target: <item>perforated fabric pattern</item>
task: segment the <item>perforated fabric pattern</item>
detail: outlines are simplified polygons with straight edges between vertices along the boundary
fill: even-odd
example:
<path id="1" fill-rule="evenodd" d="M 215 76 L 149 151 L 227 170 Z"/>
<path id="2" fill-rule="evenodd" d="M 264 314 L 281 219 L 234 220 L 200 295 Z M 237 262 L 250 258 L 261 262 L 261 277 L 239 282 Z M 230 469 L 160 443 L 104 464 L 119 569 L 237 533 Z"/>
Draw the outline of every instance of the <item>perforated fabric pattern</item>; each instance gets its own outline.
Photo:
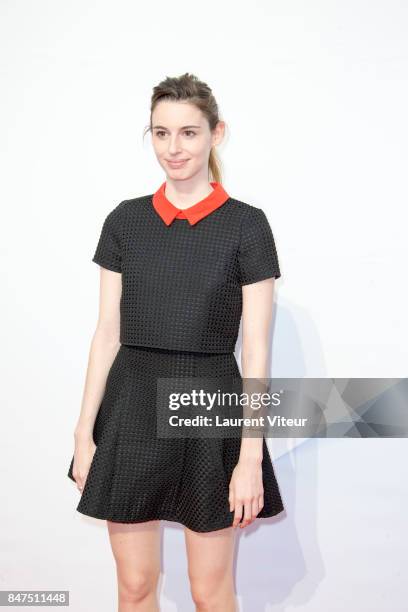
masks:
<path id="1" fill-rule="evenodd" d="M 125 203 L 124 200 L 108 214 L 104 221 L 96 250 L 92 260 L 103 267 L 116 272 L 121 272 L 122 268 L 122 252 L 123 248 L 122 241 L 123 232 L 122 219 L 122 214 Z"/>
<path id="2" fill-rule="evenodd" d="M 156 377 L 205 377 L 240 376 L 234 353 L 212 354 L 122 345 L 109 371 L 105 392 L 96 418 L 93 435 L 97 447 L 77 509 L 81 513 L 96 518 L 129 523 L 160 519 L 178 522 L 197 532 L 203 532 L 221 529 L 232 525 L 234 513 L 229 511 L 229 482 L 239 456 L 241 442 L 239 438 L 209 439 L 180 438 L 176 439 L 158 439 L 156 435 Z M 262 469 L 264 492 L 264 505 L 257 518 L 273 516 L 284 509 L 268 448 L 264 439 Z M 73 456 L 67 474 L 73 480 Z"/>
<path id="3" fill-rule="evenodd" d="M 238 254 L 239 270 L 239 281 L 241 285 L 249 284 L 272 277 L 278 278 L 281 276 L 276 247 L 271 227 L 263 210 L 255 207 L 250 207 L 242 225 L 241 237 Z"/>
<path id="4" fill-rule="evenodd" d="M 120 339 L 122 344 L 215 353 L 234 352 L 242 311 L 242 285 L 273 277 L 281 277 L 273 234 L 265 213 L 260 209 L 243 202 L 230 198 L 220 207 L 192 226 L 187 219 L 176 218 L 168 227 L 154 209 L 151 195 L 121 202 L 107 217 L 103 226 L 93 261 L 108 269 L 122 272 Z"/>

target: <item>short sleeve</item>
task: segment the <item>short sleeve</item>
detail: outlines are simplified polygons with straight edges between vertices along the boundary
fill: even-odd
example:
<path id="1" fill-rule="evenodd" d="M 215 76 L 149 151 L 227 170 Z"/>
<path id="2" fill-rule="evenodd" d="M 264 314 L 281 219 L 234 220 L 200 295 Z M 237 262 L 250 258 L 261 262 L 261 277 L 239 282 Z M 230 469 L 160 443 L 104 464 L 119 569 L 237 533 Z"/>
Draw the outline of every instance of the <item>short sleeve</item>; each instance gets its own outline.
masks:
<path id="1" fill-rule="evenodd" d="M 252 283 L 272 277 L 278 278 L 281 276 L 277 252 L 273 235 L 269 222 L 263 210 L 252 205 L 242 222 L 240 245 L 238 251 L 239 285 L 244 285 Z"/>
<path id="2" fill-rule="evenodd" d="M 122 216 L 123 202 L 108 214 L 104 221 L 98 243 L 92 261 L 109 270 L 117 272 L 122 272 Z"/>

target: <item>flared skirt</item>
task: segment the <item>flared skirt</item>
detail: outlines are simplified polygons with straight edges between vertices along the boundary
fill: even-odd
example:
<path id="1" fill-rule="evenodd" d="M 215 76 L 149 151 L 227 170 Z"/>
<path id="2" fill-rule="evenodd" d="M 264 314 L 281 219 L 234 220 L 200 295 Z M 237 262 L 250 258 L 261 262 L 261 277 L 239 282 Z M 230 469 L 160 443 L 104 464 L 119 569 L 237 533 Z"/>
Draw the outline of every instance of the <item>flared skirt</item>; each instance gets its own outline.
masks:
<path id="1" fill-rule="evenodd" d="M 197 438 L 189 437 L 169 438 L 157 437 L 157 378 L 162 377 L 241 377 L 234 353 L 205 353 L 126 345 L 122 344 L 109 371 L 103 396 L 93 428 L 93 437 L 96 448 L 77 508 L 78 512 L 96 518 L 125 523 L 135 523 L 160 519 L 177 522 L 197 532 L 207 532 L 232 526 L 235 512 L 229 510 L 229 482 L 239 458 L 241 440 L 237 437 L 221 438 Z M 264 505 L 256 518 L 271 517 L 285 510 L 267 444 L 263 438 L 262 474 L 264 490 Z M 67 474 L 73 480 L 73 456 Z"/>

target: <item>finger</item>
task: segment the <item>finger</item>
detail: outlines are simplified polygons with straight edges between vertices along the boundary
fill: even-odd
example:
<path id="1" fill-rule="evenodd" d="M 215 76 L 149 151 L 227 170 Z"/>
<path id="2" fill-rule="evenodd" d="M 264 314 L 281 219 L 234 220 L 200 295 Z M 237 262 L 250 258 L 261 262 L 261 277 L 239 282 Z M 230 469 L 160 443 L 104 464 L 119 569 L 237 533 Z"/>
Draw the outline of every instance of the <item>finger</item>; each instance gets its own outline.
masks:
<path id="1" fill-rule="evenodd" d="M 235 509 L 234 516 L 233 527 L 237 527 L 242 517 L 243 510 L 243 506 L 241 502 L 237 501 L 235 503 Z"/>
<path id="2" fill-rule="evenodd" d="M 228 501 L 229 499 L 229 506 L 230 512 L 234 510 L 234 506 L 235 502 L 234 499 L 234 495 L 232 491 L 230 491 Z"/>
<path id="3" fill-rule="evenodd" d="M 73 476 L 77 489 L 79 488 L 80 484 L 80 478 L 76 471 L 74 469 L 73 471 Z"/>
<path id="4" fill-rule="evenodd" d="M 77 470 L 77 468 L 75 462 L 74 463 L 72 472 L 73 474 L 73 476 L 77 489 L 81 486 L 81 479 L 80 475 Z"/>
<path id="5" fill-rule="evenodd" d="M 245 527 L 251 522 L 252 514 L 252 500 L 250 500 L 245 502 L 244 508 L 245 510 L 244 514 L 244 518 L 241 525 L 240 524 L 240 528 L 244 528 Z"/>
<path id="6" fill-rule="evenodd" d="M 259 512 L 258 503 L 258 498 L 254 498 L 249 504 L 250 508 L 250 517 L 246 522 L 246 523 L 244 527 L 253 523 L 255 519 L 256 519 Z"/>
<path id="7" fill-rule="evenodd" d="M 82 492 L 85 486 L 86 479 L 86 475 L 79 475 L 77 479 L 77 487 L 80 492 Z"/>
<path id="8" fill-rule="evenodd" d="M 264 496 L 265 495 L 261 494 L 258 499 L 258 504 L 259 512 L 261 511 L 264 505 Z"/>
<path id="9" fill-rule="evenodd" d="M 259 497 L 256 498 L 255 497 L 252 503 L 252 521 L 256 519 L 259 512 L 260 512 L 259 503 Z"/>

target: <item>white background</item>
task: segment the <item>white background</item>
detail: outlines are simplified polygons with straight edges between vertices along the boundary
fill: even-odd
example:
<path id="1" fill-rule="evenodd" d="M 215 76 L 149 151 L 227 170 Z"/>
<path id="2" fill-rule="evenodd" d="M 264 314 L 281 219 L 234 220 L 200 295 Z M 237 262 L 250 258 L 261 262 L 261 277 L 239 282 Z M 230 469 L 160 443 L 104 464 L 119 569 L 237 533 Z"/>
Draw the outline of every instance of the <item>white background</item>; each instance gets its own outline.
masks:
<path id="1" fill-rule="evenodd" d="M 220 152 L 224 167 L 224 186 L 231 196 L 265 209 L 274 233 L 283 277 L 277 281 L 271 376 L 281 377 L 406 377 L 408 358 L 406 207 L 407 203 L 408 7 L 400 1 L 243 2 L 188 2 L 2 1 L 1 6 L 1 169 L 3 305 L 2 400 L 3 419 L 0 589 L 70 589 L 71 609 L 80 612 L 116 610 L 116 577 L 105 523 L 76 513 L 80 493 L 66 475 L 73 450 L 73 430 L 78 416 L 89 346 L 98 313 L 99 267 L 91 261 L 104 218 L 121 200 L 155 192 L 165 178 L 143 130 L 149 121 L 149 102 L 153 86 L 166 77 L 192 72 L 211 86 L 229 130 Z M 402 474 L 405 440 L 312 440 L 284 448 L 278 443 L 271 450 L 287 513 L 278 518 L 259 521 L 239 537 L 236 562 L 236 586 L 241 609 L 252 612 L 302 609 L 315 612 L 405 610 L 408 593 L 401 567 L 406 567 L 407 533 L 403 510 L 408 498 Z M 182 527 L 163 522 L 163 574 L 160 586 L 162 611 L 193 611 L 187 580 Z"/>

